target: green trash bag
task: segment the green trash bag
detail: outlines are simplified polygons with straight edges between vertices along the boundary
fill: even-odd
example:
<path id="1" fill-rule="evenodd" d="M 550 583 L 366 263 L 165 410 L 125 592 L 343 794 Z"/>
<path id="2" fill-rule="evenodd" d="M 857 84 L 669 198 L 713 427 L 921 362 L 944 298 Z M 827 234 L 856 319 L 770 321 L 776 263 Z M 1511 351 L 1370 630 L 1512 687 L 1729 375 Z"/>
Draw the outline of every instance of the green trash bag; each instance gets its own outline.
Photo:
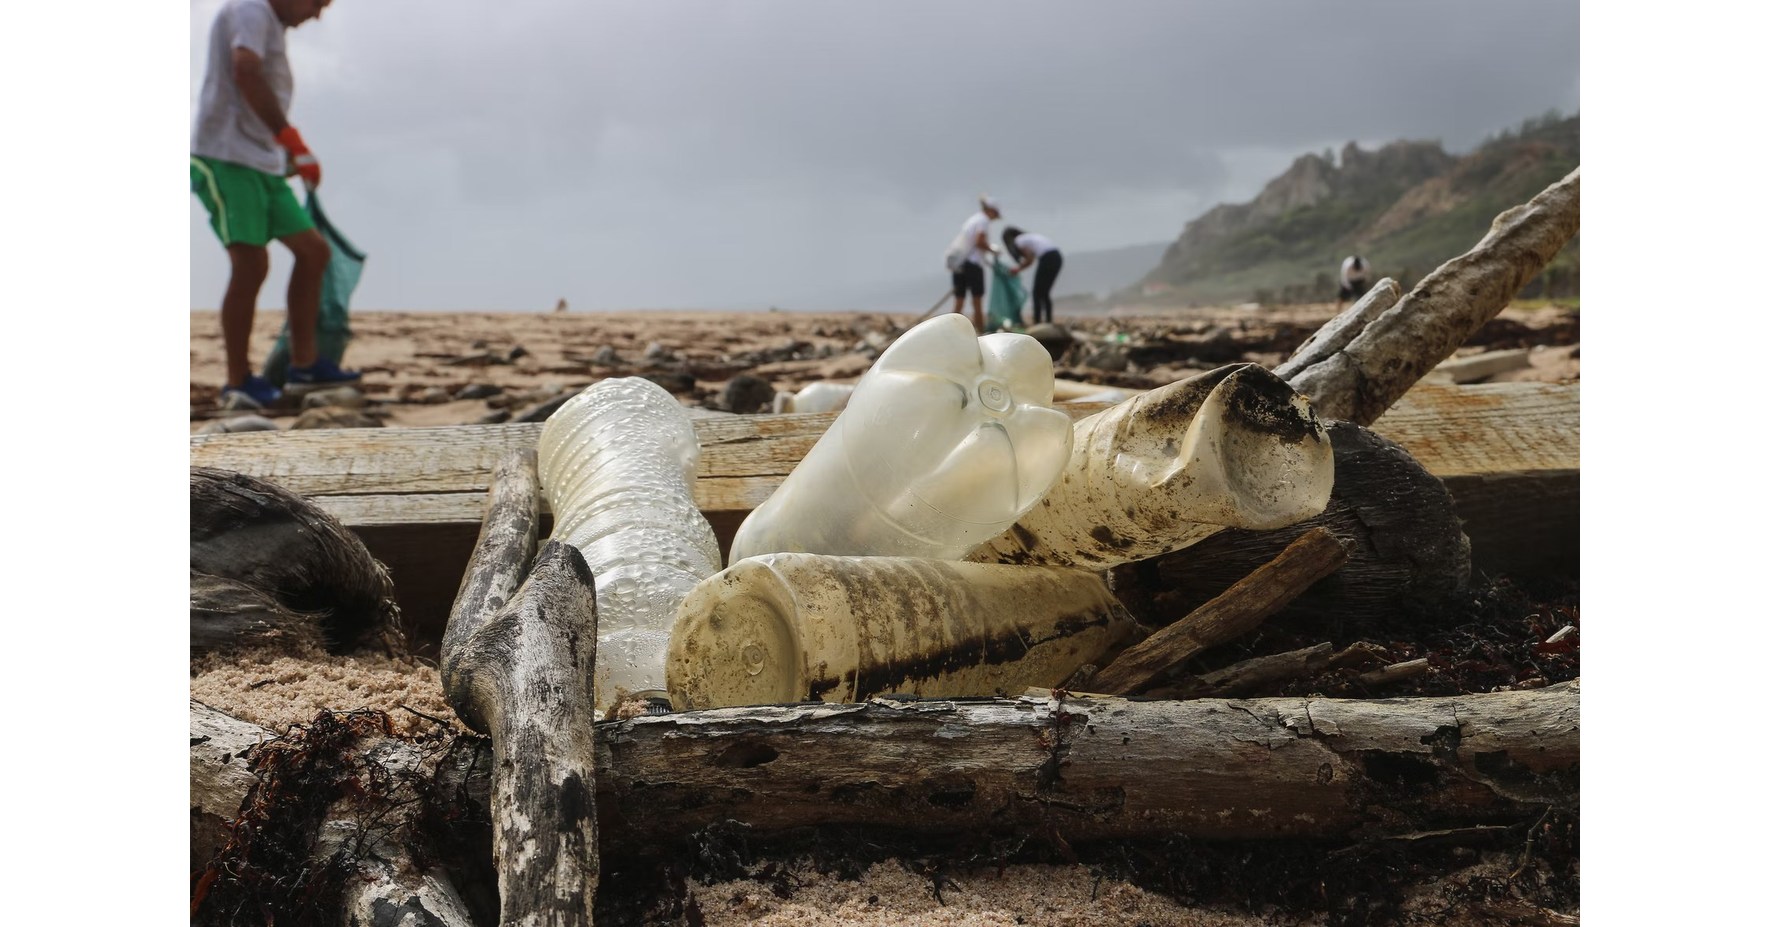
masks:
<path id="1" fill-rule="evenodd" d="M 309 189 L 305 206 L 318 230 L 331 247 L 331 255 L 323 276 L 316 334 L 317 354 L 340 364 L 351 337 L 348 318 L 349 300 L 360 278 L 366 255 L 349 242 L 330 222 L 322 211 L 315 191 Z M 274 384 L 284 385 L 289 364 L 289 332 L 286 323 L 265 361 L 262 376 Z"/>
<path id="2" fill-rule="evenodd" d="M 1021 310 L 1028 297 L 1018 275 L 1008 273 L 1012 268 L 998 256 L 993 259 L 992 270 L 993 279 L 989 294 L 986 323 L 986 332 L 1004 331 L 1024 332 L 1025 326 Z"/>

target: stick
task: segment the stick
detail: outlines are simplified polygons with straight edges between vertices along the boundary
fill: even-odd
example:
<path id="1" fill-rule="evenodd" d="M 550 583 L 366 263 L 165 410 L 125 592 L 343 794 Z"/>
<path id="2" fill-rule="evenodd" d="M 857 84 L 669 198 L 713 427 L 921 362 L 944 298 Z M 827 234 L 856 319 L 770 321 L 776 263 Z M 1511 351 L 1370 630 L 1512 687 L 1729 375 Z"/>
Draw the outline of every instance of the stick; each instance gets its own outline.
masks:
<path id="1" fill-rule="evenodd" d="M 1277 682 L 1307 677 L 1327 667 L 1333 652 L 1331 643 L 1325 642 L 1307 648 L 1251 658 L 1214 672 L 1203 674 L 1176 687 L 1174 696 L 1182 698 L 1214 697 L 1219 698 L 1237 697 L 1259 687 Z"/>
<path id="2" fill-rule="evenodd" d="M 525 449 L 500 461 L 477 547 L 444 636 L 443 673 L 446 695 L 464 721 L 491 736 L 494 760 L 492 810 L 502 924 L 590 925 L 591 906 L 599 879 L 591 692 L 597 643 L 594 583 L 580 552 L 568 545 L 549 540 L 514 593 L 507 592 L 521 575 L 534 541 L 539 506 L 534 451 Z"/>
<path id="3" fill-rule="evenodd" d="M 1372 686 L 1415 678 L 1430 673 L 1430 668 L 1428 658 L 1419 658 L 1382 667 L 1360 675 L 1357 680 L 1362 684 Z"/>
<path id="4" fill-rule="evenodd" d="M 950 299 L 951 299 L 954 291 L 949 289 L 936 303 L 918 317 L 912 322 L 912 326 L 930 317 Z"/>
<path id="5" fill-rule="evenodd" d="M 1160 675 L 1202 651 L 1244 634 L 1281 608 L 1316 581 L 1328 575 L 1346 561 L 1348 554 L 1332 533 L 1318 527 L 1302 535 L 1272 560 L 1187 616 L 1128 649 L 1090 681 L 1091 689 L 1114 694 L 1131 694 L 1147 686 Z"/>

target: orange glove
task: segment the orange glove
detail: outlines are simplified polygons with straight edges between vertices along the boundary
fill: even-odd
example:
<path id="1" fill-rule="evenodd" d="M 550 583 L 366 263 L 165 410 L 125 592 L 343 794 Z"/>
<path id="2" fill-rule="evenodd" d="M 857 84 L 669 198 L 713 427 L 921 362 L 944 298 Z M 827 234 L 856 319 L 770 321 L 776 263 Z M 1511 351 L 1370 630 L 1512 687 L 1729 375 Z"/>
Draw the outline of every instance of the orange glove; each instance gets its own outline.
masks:
<path id="1" fill-rule="evenodd" d="M 317 187 L 320 183 L 321 173 L 319 162 L 309 149 L 299 133 L 293 126 L 286 126 L 276 137 L 276 141 L 288 151 L 295 173 L 304 179 L 309 186 Z"/>

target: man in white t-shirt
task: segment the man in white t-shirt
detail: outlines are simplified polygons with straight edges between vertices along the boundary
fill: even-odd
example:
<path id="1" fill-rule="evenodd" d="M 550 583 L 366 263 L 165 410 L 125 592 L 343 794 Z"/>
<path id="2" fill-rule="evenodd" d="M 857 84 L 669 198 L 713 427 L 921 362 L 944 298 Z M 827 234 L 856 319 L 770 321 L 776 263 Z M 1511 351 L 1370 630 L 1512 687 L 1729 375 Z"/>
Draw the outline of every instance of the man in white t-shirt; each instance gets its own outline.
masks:
<path id="1" fill-rule="evenodd" d="M 1339 305 L 1343 306 L 1348 300 L 1358 300 L 1368 291 L 1368 264 L 1360 255 L 1350 255 L 1343 260 L 1340 271 Z"/>
<path id="2" fill-rule="evenodd" d="M 966 293 L 971 293 L 974 325 L 980 334 L 986 330 L 983 300 L 985 290 L 983 261 L 986 255 L 994 255 L 997 251 L 988 241 L 989 224 L 1000 217 L 999 203 L 985 194 L 979 199 L 980 211 L 968 218 L 947 250 L 947 268 L 951 273 L 954 303 L 953 311 L 963 314 Z"/>
<path id="3" fill-rule="evenodd" d="M 228 368 L 221 399 L 225 407 L 272 405 L 283 393 L 275 385 L 250 372 L 249 342 L 258 294 L 269 271 L 268 244 L 273 238 L 288 247 L 295 259 L 287 294 L 290 364 L 287 375 L 290 392 L 360 381 L 360 373 L 340 369 L 332 359 L 319 355 L 316 338 L 321 289 L 331 249 L 285 181 L 286 166 L 313 188 L 320 183 L 320 165 L 286 115 L 294 87 L 285 44 L 285 31 L 318 17 L 331 0 L 227 0 L 218 11 L 209 38 L 208 64 L 192 132 L 190 170 L 192 190 L 210 213 L 211 225 L 230 257 L 230 278 L 221 303 L 221 325 Z"/>

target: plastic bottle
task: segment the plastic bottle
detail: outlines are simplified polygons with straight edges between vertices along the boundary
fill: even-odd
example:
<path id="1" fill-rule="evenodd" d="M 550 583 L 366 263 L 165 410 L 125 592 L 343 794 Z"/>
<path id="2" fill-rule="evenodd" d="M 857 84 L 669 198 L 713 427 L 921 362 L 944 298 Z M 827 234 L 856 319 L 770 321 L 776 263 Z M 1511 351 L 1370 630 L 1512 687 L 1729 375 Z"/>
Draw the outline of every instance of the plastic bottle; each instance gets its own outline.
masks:
<path id="1" fill-rule="evenodd" d="M 854 384 L 831 383 L 826 381 L 819 381 L 808 385 L 797 392 L 778 391 L 774 398 L 773 413 L 808 413 L 838 411 L 844 409 L 855 388 Z"/>
<path id="2" fill-rule="evenodd" d="M 1051 485 L 1067 462 L 1072 431 L 1068 416 L 1052 407 L 1053 372 L 1049 353 L 1029 336 L 1005 333 L 977 337 L 965 316 L 947 313 L 917 325 L 891 344 L 856 385 L 845 409 L 775 492 L 748 516 L 734 537 L 730 560 L 778 552 L 961 559 L 974 546 L 1013 524 Z"/>
<path id="3" fill-rule="evenodd" d="M 888 557 L 846 557 L 782 553 L 742 560 L 698 585 L 683 602 L 672 632 L 667 667 L 670 696 L 678 709 L 692 709 L 804 701 L 849 702 L 892 692 L 931 696 L 982 696 L 1018 693 L 1030 686 L 1054 687 L 1136 635 L 1140 628 L 1094 573 L 1072 569 Z"/>
<path id="4" fill-rule="evenodd" d="M 700 449 L 688 412 L 665 389 L 648 380 L 632 377 L 605 379 L 583 390 L 549 417 L 538 440 L 538 469 L 543 492 L 555 517 L 552 537 L 577 547 L 592 570 L 598 611 L 598 646 L 594 685 L 595 705 L 605 715 L 627 697 L 664 697 L 663 660 L 676 610 L 695 583 L 719 571 L 720 559 L 715 534 L 694 503 L 692 483 Z"/>
<path id="5" fill-rule="evenodd" d="M 1103 569 L 1185 548 L 1226 527 L 1266 530 L 1286 526 L 1323 512 L 1333 486 L 1333 454 L 1327 434 L 1306 398 L 1272 373 L 1254 364 L 1228 365 L 1142 394 L 1077 422 L 1071 460 L 1057 484 L 1012 529 L 979 546 L 967 559 L 985 562 L 1036 563 Z"/>

